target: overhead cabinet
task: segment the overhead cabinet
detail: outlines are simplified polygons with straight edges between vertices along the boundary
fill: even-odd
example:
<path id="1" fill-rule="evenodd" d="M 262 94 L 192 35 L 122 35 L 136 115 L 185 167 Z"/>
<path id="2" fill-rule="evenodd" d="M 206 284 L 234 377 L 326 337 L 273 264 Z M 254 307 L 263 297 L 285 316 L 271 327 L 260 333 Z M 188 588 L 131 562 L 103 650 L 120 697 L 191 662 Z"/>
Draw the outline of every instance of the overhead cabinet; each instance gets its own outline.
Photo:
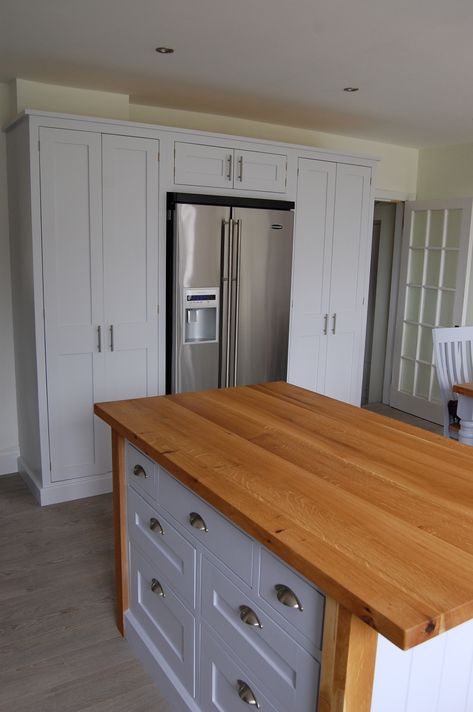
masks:
<path id="1" fill-rule="evenodd" d="M 39 185 L 31 185 L 32 192 L 40 195 L 40 225 L 32 226 L 41 236 L 37 259 L 21 274 L 20 250 L 27 254 L 26 246 L 32 235 L 23 234 L 13 258 L 19 289 L 30 289 L 26 282 L 31 273 L 42 284 L 43 302 L 41 315 L 44 321 L 35 328 L 44 331 L 44 354 L 31 354 L 30 370 L 36 362 L 38 389 L 45 388 L 46 398 L 43 408 L 35 399 L 34 391 L 25 394 L 19 403 L 20 418 L 32 420 L 31 429 L 50 448 L 38 458 L 28 458 L 30 444 L 22 448 L 22 468 L 41 478 L 38 485 L 47 503 L 49 497 L 66 500 L 72 485 L 75 497 L 81 492 L 89 493 L 87 481 L 92 479 L 96 490 L 109 489 L 111 465 L 109 433 L 93 415 L 93 402 L 157 394 L 158 375 L 157 348 L 157 236 L 158 141 L 147 139 L 57 128 L 39 128 Z M 16 327 L 19 338 L 21 330 L 31 328 L 31 314 L 25 315 Z M 19 378 L 30 379 L 33 373 L 20 372 Z"/>
<path id="2" fill-rule="evenodd" d="M 278 154 L 247 150 L 238 150 L 225 147 L 220 147 L 184 142 L 175 142 L 175 183 L 193 186 L 231 188 L 243 190 L 275 192 L 282 193 L 286 192 L 287 156 L 283 154 Z"/>
<path id="3" fill-rule="evenodd" d="M 307 159 L 299 159 L 293 276 L 293 293 L 289 355 L 288 380 L 295 384 L 343 401 L 359 405 L 360 401 L 366 313 L 366 297 L 369 259 L 369 221 L 371 214 L 371 167 Z"/>

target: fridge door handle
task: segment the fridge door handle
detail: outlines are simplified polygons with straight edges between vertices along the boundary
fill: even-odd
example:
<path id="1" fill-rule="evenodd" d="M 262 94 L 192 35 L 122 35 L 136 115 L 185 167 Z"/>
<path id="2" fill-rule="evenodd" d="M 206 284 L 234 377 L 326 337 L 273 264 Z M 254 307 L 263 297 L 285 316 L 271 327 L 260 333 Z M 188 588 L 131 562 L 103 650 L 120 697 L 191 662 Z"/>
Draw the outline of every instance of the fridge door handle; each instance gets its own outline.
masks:
<path id="1" fill-rule="evenodd" d="M 235 322 L 234 326 L 235 332 L 234 362 L 233 377 L 233 385 L 236 385 L 237 381 L 238 355 L 238 335 L 239 331 L 238 327 L 239 321 L 240 282 L 241 247 L 241 240 L 242 222 L 240 218 L 234 222 L 236 222 L 236 282 L 235 305 Z"/>
<path id="2" fill-rule="evenodd" d="M 225 333 L 225 339 L 224 346 L 221 352 L 222 376 L 220 385 L 228 388 L 230 376 L 230 350 L 231 328 L 231 280 L 233 265 L 233 220 L 225 220 L 223 224 L 224 225 L 223 242 L 223 275 L 222 280 L 223 304 L 222 337 Z"/>

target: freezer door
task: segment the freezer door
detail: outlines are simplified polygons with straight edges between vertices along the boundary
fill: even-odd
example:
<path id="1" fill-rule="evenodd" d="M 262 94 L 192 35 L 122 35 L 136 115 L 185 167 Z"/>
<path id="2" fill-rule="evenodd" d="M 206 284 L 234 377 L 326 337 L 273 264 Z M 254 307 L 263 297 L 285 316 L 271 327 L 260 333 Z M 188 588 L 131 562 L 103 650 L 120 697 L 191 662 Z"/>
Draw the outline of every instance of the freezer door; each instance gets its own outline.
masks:
<path id="1" fill-rule="evenodd" d="M 230 209 L 226 207 L 186 204 L 178 204 L 175 209 L 174 224 L 174 243 L 173 334 L 173 359 L 172 388 L 173 392 L 184 392 L 219 387 L 221 375 L 221 351 L 226 349 L 225 335 L 227 332 L 225 318 L 228 308 L 227 282 L 221 268 L 228 263 Z M 203 310 L 197 310 L 190 314 L 186 308 L 190 289 L 211 290 L 220 289 L 219 327 L 216 340 L 208 340 L 196 338 L 188 343 L 185 342 L 186 326 L 186 319 L 204 320 L 209 315 Z M 199 333 L 199 325 L 195 324 L 194 332 Z"/>
<path id="2" fill-rule="evenodd" d="M 231 366 L 232 384 L 241 385 L 286 379 L 289 326 L 293 236 L 293 213 L 289 211 L 273 211 L 237 208 L 232 211 L 233 240 L 235 257 L 233 261 L 232 290 L 235 308 L 231 311 L 235 327 L 233 334 Z"/>

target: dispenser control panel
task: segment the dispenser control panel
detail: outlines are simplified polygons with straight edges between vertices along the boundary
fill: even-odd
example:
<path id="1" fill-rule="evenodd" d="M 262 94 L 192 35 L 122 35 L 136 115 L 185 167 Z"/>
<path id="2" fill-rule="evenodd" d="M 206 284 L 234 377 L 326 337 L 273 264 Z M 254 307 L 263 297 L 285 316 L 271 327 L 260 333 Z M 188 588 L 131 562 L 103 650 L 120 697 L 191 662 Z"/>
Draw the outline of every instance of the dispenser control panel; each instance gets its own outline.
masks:
<path id="1" fill-rule="evenodd" d="M 219 298 L 220 292 L 219 288 L 185 288 L 183 296 L 183 302 L 184 316 L 183 320 L 184 336 L 184 344 L 213 343 L 218 342 L 219 308 Z"/>

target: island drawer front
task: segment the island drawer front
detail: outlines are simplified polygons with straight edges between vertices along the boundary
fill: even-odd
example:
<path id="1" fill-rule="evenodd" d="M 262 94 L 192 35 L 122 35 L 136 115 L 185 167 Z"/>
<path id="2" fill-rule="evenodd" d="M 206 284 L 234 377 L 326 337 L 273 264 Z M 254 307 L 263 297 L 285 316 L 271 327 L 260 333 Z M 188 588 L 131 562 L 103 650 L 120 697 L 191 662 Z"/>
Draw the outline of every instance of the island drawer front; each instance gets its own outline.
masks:
<path id="1" fill-rule="evenodd" d="M 259 587 L 259 595 L 272 606 L 274 610 L 290 623 L 311 642 L 321 650 L 325 601 L 324 595 L 287 565 L 262 548 Z M 303 608 L 287 606 L 278 599 L 278 592 L 276 588 L 281 586 L 285 587 L 289 590 L 284 597 L 284 589 L 279 589 L 279 596 L 283 598 L 290 603 L 296 604 L 296 600 Z"/>
<path id="2" fill-rule="evenodd" d="M 300 712 L 312 712 L 316 709 L 320 668 L 319 663 L 284 631 L 277 624 L 271 617 L 255 604 L 253 598 L 242 592 L 227 577 L 208 561 L 204 559 L 202 569 L 202 617 L 221 637 L 239 659 L 243 660 L 250 669 L 258 671 L 258 681 L 266 690 L 271 691 L 270 697 L 277 702 L 277 706 L 284 710 L 296 709 Z M 246 624 L 239 616 L 249 613 L 244 608 L 241 612 L 240 606 L 248 607 L 262 626 Z M 256 623 L 255 619 L 252 615 L 250 620 Z"/>
<path id="3" fill-rule="evenodd" d="M 206 547 L 221 560 L 239 577 L 250 585 L 252 581 L 253 558 L 254 546 L 252 539 L 245 534 L 200 498 L 167 473 L 161 469 L 159 489 L 159 503 L 177 519 L 194 538 Z M 194 523 L 206 527 L 207 531 L 196 528 L 190 524 L 190 518 L 193 513 L 201 518 Z"/>
<path id="4" fill-rule="evenodd" d="M 169 522 L 149 504 L 142 499 L 133 489 L 129 487 L 127 512 L 129 536 L 139 547 L 149 559 L 166 578 L 174 589 L 193 607 L 195 606 L 196 559 L 196 550 Z"/>
<path id="5" fill-rule="evenodd" d="M 158 468 L 156 464 L 144 454 L 127 442 L 126 451 L 126 463 L 127 479 L 128 483 L 138 491 L 145 494 L 153 499 L 156 497 L 157 485 L 157 476 Z"/>
<path id="6" fill-rule="evenodd" d="M 160 572 L 140 553 L 136 547 L 130 544 L 129 554 L 130 572 L 130 610 L 146 631 L 152 642 L 191 695 L 195 695 L 195 618 L 180 601 Z M 159 596 L 159 588 L 154 593 L 151 588 L 154 581 L 158 581 L 162 588 L 165 597 Z"/>
<path id="7" fill-rule="evenodd" d="M 252 694 L 262 712 L 289 712 L 271 704 L 266 695 L 262 693 L 258 683 L 259 677 L 258 671 L 248 672 L 242 664 L 227 653 L 221 644 L 217 642 L 204 625 L 202 625 L 200 680 L 201 684 L 200 695 L 200 708 L 206 712 L 243 712 L 256 707 L 255 703 L 243 702 L 239 695 L 239 680 L 247 684 L 251 691 L 248 695 Z"/>

